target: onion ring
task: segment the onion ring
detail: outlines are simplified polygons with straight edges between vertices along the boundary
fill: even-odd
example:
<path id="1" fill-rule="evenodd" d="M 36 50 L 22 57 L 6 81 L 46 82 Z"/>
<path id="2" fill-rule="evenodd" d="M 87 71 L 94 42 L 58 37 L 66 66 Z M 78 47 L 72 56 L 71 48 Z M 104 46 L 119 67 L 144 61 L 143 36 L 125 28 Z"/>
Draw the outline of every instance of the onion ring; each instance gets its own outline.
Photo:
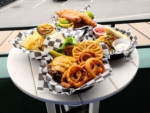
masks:
<path id="1" fill-rule="evenodd" d="M 86 70 L 82 70 L 84 69 L 79 65 L 73 65 L 75 66 L 70 67 L 67 75 L 67 79 L 70 84 L 74 86 L 73 87 L 77 88 L 80 87 L 88 81 L 89 79 L 87 75 L 87 74 Z"/>
<path id="2" fill-rule="evenodd" d="M 67 78 L 66 79 L 67 70 L 63 75 L 61 79 L 61 85 L 66 88 L 71 88 L 72 87 L 70 83 L 69 85 Z"/>
<path id="3" fill-rule="evenodd" d="M 82 52 L 79 56 L 77 61 L 78 63 L 83 62 L 84 62 L 88 59 L 94 57 L 96 57 L 96 54 L 94 52 L 90 51 L 86 51 Z"/>
<path id="4" fill-rule="evenodd" d="M 82 62 L 83 61 L 87 60 L 87 59 L 92 57 L 97 58 L 101 60 L 103 57 L 103 50 L 100 44 L 94 41 L 84 41 L 82 42 L 81 42 L 74 47 L 72 51 L 73 57 L 77 59 L 78 59 L 78 63 Z"/>
<path id="5" fill-rule="evenodd" d="M 101 60 L 100 60 L 96 58 L 92 58 L 88 59 L 85 63 L 85 67 L 88 72 L 91 76 L 92 78 L 96 78 L 99 74 L 105 72 L 105 68 L 104 65 Z"/>
<path id="6" fill-rule="evenodd" d="M 90 80 L 90 77 L 87 71 L 83 68 L 81 67 L 83 66 L 78 65 L 74 65 L 70 67 L 63 75 L 61 79 L 61 82 L 62 86 L 66 87 L 67 88 L 76 88 L 80 87 Z"/>
<path id="7" fill-rule="evenodd" d="M 105 68 L 103 63 L 102 62 L 102 61 L 97 58 L 91 58 L 87 59 L 85 62 L 81 62 L 79 65 L 75 64 L 77 65 L 73 65 L 70 67 L 69 68 L 63 75 L 61 79 L 61 83 L 63 87 L 64 86 L 66 88 L 78 88 L 80 87 L 92 79 L 97 77 L 100 74 L 104 72 L 105 72 Z"/>

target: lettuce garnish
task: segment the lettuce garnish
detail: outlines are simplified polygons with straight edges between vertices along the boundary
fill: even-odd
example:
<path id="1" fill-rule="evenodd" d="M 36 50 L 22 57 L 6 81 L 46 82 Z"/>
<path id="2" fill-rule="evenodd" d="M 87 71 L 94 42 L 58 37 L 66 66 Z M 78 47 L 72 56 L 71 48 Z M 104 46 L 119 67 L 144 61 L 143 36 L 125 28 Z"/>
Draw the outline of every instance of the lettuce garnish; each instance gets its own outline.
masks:
<path id="1" fill-rule="evenodd" d="M 57 52 L 62 53 L 63 53 L 63 49 L 67 46 L 73 45 L 73 46 L 77 44 L 78 42 L 78 40 L 73 36 L 67 36 L 69 37 L 65 37 L 65 41 L 64 42 L 61 46 L 61 47 L 57 49 Z"/>

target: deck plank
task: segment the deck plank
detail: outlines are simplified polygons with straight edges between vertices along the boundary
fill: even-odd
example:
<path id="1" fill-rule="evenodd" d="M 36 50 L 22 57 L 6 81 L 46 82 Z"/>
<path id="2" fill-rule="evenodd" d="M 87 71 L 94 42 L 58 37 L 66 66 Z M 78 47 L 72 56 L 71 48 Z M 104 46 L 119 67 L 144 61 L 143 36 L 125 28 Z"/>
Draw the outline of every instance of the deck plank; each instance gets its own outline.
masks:
<path id="1" fill-rule="evenodd" d="M 135 23 L 129 24 L 140 32 L 142 33 L 150 39 L 150 24 L 149 24 L 145 22 L 146 23 L 142 22 L 144 23 Z"/>
<path id="2" fill-rule="evenodd" d="M 132 33 L 136 35 L 138 39 L 137 42 L 138 40 L 138 45 L 150 45 L 150 40 L 146 37 L 133 28 L 127 24 L 117 24 L 116 27 L 123 29 L 129 29 L 133 32 Z"/>
<path id="3" fill-rule="evenodd" d="M 11 43 L 9 43 L 7 42 L 15 38 L 15 36 L 20 32 L 18 31 L 12 31 L 11 35 L 4 41 L 0 47 L 0 53 L 9 53 L 9 52 L 13 46 Z"/>
<path id="4" fill-rule="evenodd" d="M 7 39 L 12 32 L 13 31 L 0 31 L 0 45 Z"/>
<path id="5" fill-rule="evenodd" d="M 9 37 L 5 39 L 5 41 L 1 44 L 0 49 L 0 53 L 9 53 L 10 51 L 13 46 L 11 43 L 9 43 L 7 42 L 15 38 L 19 32 L 23 32 L 27 30 L 18 30 L 20 31 L 17 30 L 15 31 L 10 31 L 12 32 L 9 36 Z"/>

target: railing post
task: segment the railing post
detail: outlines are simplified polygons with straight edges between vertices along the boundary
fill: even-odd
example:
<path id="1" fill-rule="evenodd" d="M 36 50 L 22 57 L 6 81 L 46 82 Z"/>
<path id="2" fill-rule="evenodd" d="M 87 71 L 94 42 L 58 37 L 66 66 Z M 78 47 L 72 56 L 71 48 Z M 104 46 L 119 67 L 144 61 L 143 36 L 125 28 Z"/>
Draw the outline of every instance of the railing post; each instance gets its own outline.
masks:
<path id="1" fill-rule="evenodd" d="M 113 23 L 112 22 L 111 27 L 115 27 L 115 23 Z"/>

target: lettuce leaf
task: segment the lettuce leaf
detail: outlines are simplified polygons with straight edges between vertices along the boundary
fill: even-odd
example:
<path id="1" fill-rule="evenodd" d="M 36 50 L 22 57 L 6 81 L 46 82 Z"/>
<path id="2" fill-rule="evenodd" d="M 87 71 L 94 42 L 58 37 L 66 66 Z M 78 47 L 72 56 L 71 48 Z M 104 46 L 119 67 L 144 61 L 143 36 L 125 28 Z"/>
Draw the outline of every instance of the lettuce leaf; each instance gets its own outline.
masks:
<path id="1" fill-rule="evenodd" d="M 66 37 L 64 42 L 61 46 L 61 47 L 57 49 L 57 52 L 62 53 L 63 53 L 63 49 L 67 46 L 73 45 L 73 46 L 77 44 L 78 42 L 78 40 L 73 36 L 69 36 L 67 37 Z"/>

